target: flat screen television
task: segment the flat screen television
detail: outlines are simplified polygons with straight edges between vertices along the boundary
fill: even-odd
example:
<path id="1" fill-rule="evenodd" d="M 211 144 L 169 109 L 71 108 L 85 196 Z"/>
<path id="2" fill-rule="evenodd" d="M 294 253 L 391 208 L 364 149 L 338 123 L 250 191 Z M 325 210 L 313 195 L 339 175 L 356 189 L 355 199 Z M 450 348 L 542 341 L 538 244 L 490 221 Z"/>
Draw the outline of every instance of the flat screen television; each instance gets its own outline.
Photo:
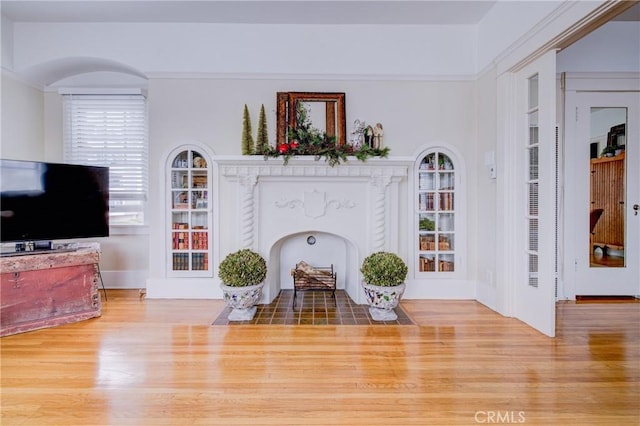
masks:
<path id="1" fill-rule="evenodd" d="M 30 242 L 99 237 L 109 236 L 108 204 L 109 200 L 109 169 L 105 167 L 0 159 L 0 242 Z"/>

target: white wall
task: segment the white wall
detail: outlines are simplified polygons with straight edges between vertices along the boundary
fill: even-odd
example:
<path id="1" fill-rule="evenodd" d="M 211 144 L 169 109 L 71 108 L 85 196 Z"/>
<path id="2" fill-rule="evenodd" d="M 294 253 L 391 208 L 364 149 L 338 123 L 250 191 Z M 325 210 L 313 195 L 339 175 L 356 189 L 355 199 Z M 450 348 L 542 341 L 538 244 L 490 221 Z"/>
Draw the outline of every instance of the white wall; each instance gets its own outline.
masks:
<path id="1" fill-rule="evenodd" d="M 496 223 L 497 213 L 497 179 L 491 178 L 489 174 L 489 167 L 486 163 L 493 159 L 494 168 L 498 162 L 497 139 L 497 88 L 495 68 L 491 68 L 477 80 L 477 142 L 475 162 L 476 167 L 476 212 L 473 223 L 470 219 L 469 229 L 475 229 L 476 240 L 473 252 L 477 253 L 477 268 L 472 275 L 478 279 L 477 300 L 496 310 L 497 299 L 496 278 L 497 265 L 496 250 L 496 230 L 500 225 Z M 495 174 L 499 175 L 501 171 L 497 169 Z"/>
<path id="2" fill-rule="evenodd" d="M 391 155 L 413 155 L 419 147 L 431 141 L 443 140 L 463 149 L 473 146 L 474 125 L 473 106 L 475 84 L 469 81 L 428 82 L 418 81 L 286 80 L 266 79 L 220 79 L 212 78 L 186 79 L 152 79 L 149 83 L 150 138 L 153 164 L 160 160 L 156 155 L 163 150 L 167 150 L 182 141 L 197 140 L 210 146 L 217 155 L 241 154 L 242 109 L 247 103 L 255 133 L 260 106 L 264 104 L 267 113 L 269 141 L 275 143 L 275 122 L 276 92 L 281 91 L 312 91 L 325 92 L 334 91 L 346 93 L 347 132 L 351 131 L 354 119 L 358 118 L 369 123 L 381 122 L 385 128 L 384 143 L 391 148 Z"/>
<path id="3" fill-rule="evenodd" d="M 112 235 L 107 238 L 101 238 L 96 240 L 100 245 L 102 251 L 100 263 L 103 280 L 106 288 L 131 288 L 136 289 L 145 288 L 149 267 L 149 236 L 145 234 L 141 235 Z"/>
<path id="4" fill-rule="evenodd" d="M 488 67 L 515 42 L 522 37 L 537 24 L 565 2 L 559 1 L 540 1 L 532 2 L 510 1 L 497 1 L 478 25 L 478 65 L 477 72 L 484 70 Z"/>
<path id="5" fill-rule="evenodd" d="M 610 22 L 558 53 L 557 58 L 557 72 L 640 72 L 640 22 Z"/>
<path id="6" fill-rule="evenodd" d="M 3 15 L 1 15 L 0 24 L 0 38 L 2 49 L 0 59 L 3 68 L 8 69 L 13 69 L 13 22 L 8 19 Z"/>
<path id="7" fill-rule="evenodd" d="M 44 92 L 44 120 L 45 160 L 53 162 L 63 162 L 64 158 L 63 133 L 63 107 L 62 98 L 58 93 L 48 92 Z"/>
<path id="8" fill-rule="evenodd" d="M 37 160 L 44 160 L 44 132 L 43 127 L 44 101 L 43 92 L 10 76 L 7 72 L 3 72 L 1 84 L 2 93 L 1 102 L 1 125 L 0 156 L 3 158 Z"/>

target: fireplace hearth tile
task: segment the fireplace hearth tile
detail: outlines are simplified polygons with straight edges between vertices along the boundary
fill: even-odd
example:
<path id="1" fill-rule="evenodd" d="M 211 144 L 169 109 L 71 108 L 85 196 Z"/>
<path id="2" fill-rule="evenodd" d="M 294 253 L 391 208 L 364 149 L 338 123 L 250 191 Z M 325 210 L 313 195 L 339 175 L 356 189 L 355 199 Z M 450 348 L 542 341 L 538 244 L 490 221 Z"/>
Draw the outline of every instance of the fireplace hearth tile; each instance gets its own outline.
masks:
<path id="1" fill-rule="evenodd" d="M 245 324 L 262 325 L 416 325 L 400 305 L 394 309 L 398 318 L 392 321 L 376 321 L 371 318 L 368 305 L 359 305 L 352 301 L 344 290 L 337 290 L 335 294 L 335 300 L 330 293 L 322 291 L 309 291 L 299 292 L 296 298 L 296 306 L 292 307 L 293 290 L 281 290 L 280 293 L 270 305 L 258 305 L 256 315 L 252 320 L 242 321 L 229 321 L 227 317 L 231 309 L 226 307 L 211 325 L 241 325 Z"/>

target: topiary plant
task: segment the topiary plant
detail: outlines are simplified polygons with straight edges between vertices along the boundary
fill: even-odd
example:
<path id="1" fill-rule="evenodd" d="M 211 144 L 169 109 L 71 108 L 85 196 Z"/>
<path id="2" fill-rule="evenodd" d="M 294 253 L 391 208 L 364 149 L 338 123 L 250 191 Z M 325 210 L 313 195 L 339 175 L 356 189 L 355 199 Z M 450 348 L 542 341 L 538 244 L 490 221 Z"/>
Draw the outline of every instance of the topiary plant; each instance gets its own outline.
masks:
<path id="1" fill-rule="evenodd" d="M 254 154 L 255 149 L 254 142 L 252 135 L 252 129 L 249 111 L 246 103 L 244 106 L 242 132 L 241 147 L 243 155 L 250 155 Z"/>
<path id="2" fill-rule="evenodd" d="M 380 251 L 372 254 L 365 258 L 362 265 L 361 270 L 364 280 L 367 284 L 386 287 L 396 286 L 403 283 L 408 273 L 408 269 L 405 263 L 400 257 L 393 253 Z"/>
<path id="3" fill-rule="evenodd" d="M 249 249 L 241 249 L 226 256 L 219 266 L 218 274 L 222 282 L 229 287 L 242 287 L 254 285 L 261 283 L 266 278 L 267 268 L 266 262 L 261 255 Z"/>

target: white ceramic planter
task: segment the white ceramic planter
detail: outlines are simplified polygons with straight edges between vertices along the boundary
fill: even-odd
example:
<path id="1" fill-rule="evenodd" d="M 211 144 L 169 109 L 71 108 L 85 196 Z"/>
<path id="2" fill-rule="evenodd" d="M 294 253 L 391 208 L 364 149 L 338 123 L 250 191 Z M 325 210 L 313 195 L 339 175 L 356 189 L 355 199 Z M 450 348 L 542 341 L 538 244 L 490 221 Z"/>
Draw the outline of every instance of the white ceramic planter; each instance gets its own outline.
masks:
<path id="1" fill-rule="evenodd" d="M 397 316 L 393 309 L 397 306 L 406 287 L 405 283 L 396 286 L 388 287 L 372 285 L 363 282 L 362 284 L 368 304 L 370 305 L 369 311 L 373 319 L 377 321 L 389 321 L 396 320 Z"/>
<path id="2" fill-rule="evenodd" d="M 226 304 L 233 309 L 228 316 L 229 321 L 240 321 L 251 320 L 255 315 L 257 307 L 255 306 L 260 299 L 264 282 L 251 286 L 239 287 L 233 287 L 222 284 L 219 284 L 223 292 L 223 298 Z"/>

